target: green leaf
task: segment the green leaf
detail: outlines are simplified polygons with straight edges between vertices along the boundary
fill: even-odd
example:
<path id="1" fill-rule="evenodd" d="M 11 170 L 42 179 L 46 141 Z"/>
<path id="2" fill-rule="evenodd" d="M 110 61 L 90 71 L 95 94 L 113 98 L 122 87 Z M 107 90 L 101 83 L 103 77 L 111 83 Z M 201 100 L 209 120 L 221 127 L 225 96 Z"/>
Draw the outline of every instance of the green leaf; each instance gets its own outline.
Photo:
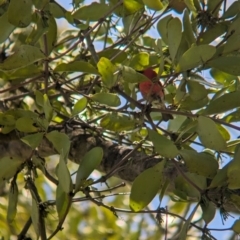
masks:
<path id="1" fill-rule="evenodd" d="M 17 130 L 21 132 L 28 133 L 37 132 L 38 130 L 39 129 L 34 126 L 35 123 L 34 120 L 28 117 L 22 117 L 18 119 L 17 118 L 16 124 L 16 126 L 15 124 Z"/>
<path id="2" fill-rule="evenodd" d="M 33 63 L 37 61 L 45 58 L 44 54 L 42 52 L 39 48 L 33 46 L 27 45 L 21 45 L 17 51 L 12 55 L 7 58 L 4 62 L 0 64 L 0 69 L 4 71 L 14 70 L 19 68 L 24 67 Z"/>
<path id="3" fill-rule="evenodd" d="M 200 140 L 205 147 L 219 151 L 220 150 L 224 150 L 226 147 L 226 142 L 223 137 L 220 133 L 214 121 L 206 117 L 200 116 L 199 118 L 198 116 L 198 121 L 197 132 Z"/>
<path id="4" fill-rule="evenodd" d="M 161 156 L 169 158 L 173 158 L 177 156 L 179 153 L 179 152 L 175 144 L 170 140 L 164 136 L 150 129 L 149 130 L 149 138 L 152 142 L 157 153 L 159 153 Z"/>
<path id="5" fill-rule="evenodd" d="M 102 80 L 105 86 L 109 87 L 110 89 L 115 83 L 114 74 L 116 70 L 116 66 L 114 64 L 113 65 L 109 59 L 102 57 L 99 61 L 97 65 L 99 73 L 102 75 Z"/>
<path id="6" fill-rule="evenodd" d="M 187 233 L 189 229 L 190 224 L 199 206 L 198 203 L 194 208 L 191 213 L 187 219 L 187 220 L 184 224 L 179 234 L 178 239 L 181 240 L 186 240 L 187 238 Z"/>
<path id="7" fill-rule="evenodd" d="M 47 94 L 44 94 L 43 97 L 43 108 L 46 120 L 50 123 L 51 119 L 52 121 L 53 115 L 53 110 L 49 100 Z"/>
<path id="8" fill-rule="evenodd" d="M 117 94 L 108 93 L 100 92 L 102 93 L 97 93 L 91 96 L 91 98 L 92 100 L 102 104 L 107 105 L 112 107 L 116 107 L 120 105 L 121 103 L 120 99 Z"/>
<path id="9" fill-rule="evenodd" d="M 83 180 L 86 180 L 89 176 L 99 165 L 102 160 L 103 156 L 103 152 L 102 148 L 98 147 L 94 147 L 96 148 L 93 148 L 85 154 L 85 155 L 82 160 L 78 169 L 77 174 L 76 181 L 75 192 L 77 192 L 81 186 L 81 185 L 83 182 Z"/>
<path id="10" fill-rule="evenodd" d="M 131 190 L 130 198 L 130 202 L 129 204 L 131 209 L 136 212 L 141 210 L 147 206 L 152 200 L 161 188 L 163 177 L 163 173 L 165 162 L 166 161 L 162 161 L 156 165 L 155 166 L 148 169 L 141 173 L 134 181 Z"/>
<path id="11" fill-rule="evenodd" d="M 3 43 L 9 36 L 15 28 L 15 26 L 9 23 L 8 20 L 8 13 L 6 12 L 0 16 L 0 22 L 1 30 L 0 39 L 0 43 Z"/>
<path id="12" fill-rule="evenodd" d="M 70 207 L 71 201 L 70 203 L 71 199 L 70 194 L 64 191 L 62 187 L 62 185 L 58 184 L 56 191 L 56 205 L 59 221 L 60 222 L 62 221 L 68 212 Z"/>
<path id="13" fill-rule="evenodd" d="M 184 12 L 183 19 L 183 27 L 186 38 L 187 41 L 189 46 L 190 46 L 196 42 L 195 37 L 193 31 L 192 23 L 190 22 L 189 11 L 185 10 Z"/>
<path id="14" fill-rule="evenodd" d="M 36 19 L 35 24 L 36 24 L 33 28 L 31 32 L 28 36 L 25 42 L 30 45 L 35 45 L 43 35 L 44 34 L 49 30 L 49 27 L 47 23 L 46 22 L 45 18 L 40 15 L 36 13 L 34 15 Z"/>
<path id="15" fill-rule="evenodd" d="M 89 5 L 85 5 L 74 12 L 72 16 L 77 19 L 89 21 L 97 21 L 101 18 L 110 10 L 110 6 L 106 4 L 94 2 Z"/>
<path id="16" fill-rule="evenodd" d="M 70 147 L 70 142 L 69 138 L 66 134 L 55 131 L 53 131 L 51 132 L 46 134 L 46 138 L 52 143 L 54 147 L 57 151 L 58 153 L 62 155 L 62 153 L 64 157 L 68 155 Z"/>
<path id="17" fill-rule="evenodd" d="M 9 5 L 8 12 L 8 19 L 9 23 L 17 27 L 23 28 L 28 26 L 31 22 L 32 18 L 32 0 L 11 0 Z M 20 13 L 22 14 L 19 14 Z"/>
<path id="18" fill-rule="evenodd" d="M 149 8 L 153 10 L 158 11 L 162 10 L 164 6 L 161 0 L 142 0 L 145 5 Z"/>
<path id="19" fill-rule="evenodd" d="M 40 38 L 40 43 L 41 49 L 47 49 L 48 51 L 48 56 L 50 55 L 54 47 L 57 40 L 57 26 L 56 21 L 52 15 L 48 16 L 48 19 L 46 23 L 48 26 L 48 31 L 45 33 L 46 37 L 46 44 L 43 38 Z"/>
<path id="20" fill-rule="evenodd" d="M 144 8 L 144 5 L 140 2 L 137 0 L 124 0 L 123 3 L 125 9 L 129 14 L 133 14 L 138 11 Z"/>
<path id="21" fill-rule="evenodd" d="M 22 141 L 32 148 L 33 149 L 37 148 L 41 142 L 43 138 L 44 134 L 45 133 L 36 133 L 28 135 L 27 135 L 21 138 L 21 142 Z"/>
<path id="22" fill-rule="evenodd" d="M 201 84 L 200 84 L 197 82 L 189 80 L 188 82 L 187 80 L 187 85 L 189 92 L 189 94 L 192 100 L 194 101 L 198 101 L 203 99 L 207 97 L 208 93 L 208 92 L 205 87 Z"/>
<path id="23" fill-rule="evenodd" d="M 213 42 L 214 40 L 222 35 L 227 31 L 228 26 L 229 25 L 224 22 L 220 22 L 213 26 L 214 27 L 209 28 L 201 34 L 200 35 L 198 39 L 198 42 L 201 44 L 209 44 Z"/>
<path id="24" fill-rule="evenodd" d="M 132 119 L 125 115 L 118 113 L 114 113 L 112 114 L 108 114 L 102 118 L 100 122 L 100 126 L 106 129 L 117 132 L 127 131 L 130 130 L 130 131 L 134 129 L 137 123 L 138 122 L 134 119 Z"/>
<path id="25" fill-rule="evenodd" d="M 182 55 L 176 68 L 176 72 L 177 70 L 179 72 L 184 71 L 198 67 L 199 67 L 212 58 L 216 51 L 216 49 L 214 46 L 206 45 L 201 45 L 197 46 L 193 46 L 189 49 Z"/>
<path id="26" fill-rule="evenodd" d="M 10 225 L 12 223 L 16 215 L 17 211 L 18 195 L 18 187 L 15 181 L 13 183 L 13 180 L 10 186 L 8 197 L 8 204 L 7 217 L 7 221 Z"/>
<path id="27" fill-rule="evenodd" d="M 130 83 L 137 83 L 148 80 L 148 78 L 144 75 L 135 71 L 133 68 L 125 66 L 122 66 L 121 71 L 122 77 L 125 82 Z"/>
<path id="28" fill-rule="evenodd" d="M 35 232 L 37 236 L 38 239 L 38 237 L 40 232 L 39 219 L 40 221 L 39 205 L 34 197 L 32 195 L 32 202 L 31 217 L 32 222 Z"/>
<path id="29" fill-rule="evenodd" d="M 228 164 L 223 167 L 223 168 L 218 170 L 217 174 L 215 176 L 212 180 L 210 186 L 207 188 L 211 188 L 220 187 L 226 184 L 227 182 L 227 178 L 228 168 L 230 164 L 229 162 Z"/>
<path id="30" fill-rule="evenodd" d="M 99 59 L 100 58 L 104 57 L 105 58 L 110 59 L 114 57 L 114 60 L 113 58 L 112 63 L 120 63 L 125 62 L 123 61 L 127 59 L 127 55 L 126 52 L 123 51 L 119 49 L 114 49 L 108 48 L 110 49 L 106 49 L 100 52 L 98 52 Z M 92 64 L 94 64 L 93 60 L 92 62 L 91 60 Z M 116 56 L 118 57 L 115 57 Z"/>
<path id="31" fill-rule="evenodd" d="M 189 172 L 204 176 L 208 178 L 212 178 L 217 174 L 218 168 L 218 163 L 214 157 L 214 156 L 204 152 L 200 153 L 197 152 L 192 150 L 188 150 L 182 149 L 184 150 L 180 150 L 179 152 L 183 158 L 187 168 Z"/>
<path id="32" fill-rule="evenodd" d="M 2 181 L 8 180 L 14 176 L 17 172 L 23 162 L 19 157 L 9 157 L 7 156 L 0 159 L 0 170 L 1 168 L 0 175 L 0 183 L 2 183 Z"/>
<path id="33" fill-rule="evenodd" d="M 63 154 L 60 154 L 60 158 L 59 163 L 57 167 L 57 171 L 56 171 L 58 178 L 59 182 L 60 183 L 58 184 L 62 186 L 62 190 L 67 193 L 70 193 L 72 190 L 72 180 L 68 169 L 66 163 L 67 159 L 66 158 Z"/>
<path id="34" fill-rule="evenodd" d="M 206 200 L 200 204 L 202 211 L 202 217 L 206 224 L 208 224 L 212 221 L 215 216 L 216 212 L 216 207 L 214 203 L 207 200 Z"/>
<path id="35" fill-rule="evenodd" d="M 238 1 L 234 1 L 224 13 L 223 16 L 221 16 L 222 19 L 226 19 L 231 18 L 238 14 L 240 10 L 240 2 Z"/>
<path id="36" fill-rule="evenodd" d="M 83 97 L 77 101 L 74 105 L 72 113 L 72 116 L 74 116 L 78 114 L 83 111 L 86 107 L 88 102 L 87 99 L 88 98 Z"/>
<path id="37" fill-rule="evenodd" d="M 157 29 L 159 33 L 160 36 L 165 43 L 166 44 L 168 44 L 168 33 L 167 29 L 168 30 L 167 26 L 170 20 L 174 18 L 170 15 L 168 15 L 166 16 L 165 17 L 160 19 L 157 25 Z"/>
<path id="38" fill-rule="evenodd" d="M 66 63 L 62 63 L 55 68 L 54 71 L 59 72 L 83 72 L 93 74 L 99 74 L 97 70 L 94 66 L 87 62 L 83 61 L 73 61 L 75 62 Z"/>
<path id="39" fill-rule="evenodd" d="M 240 57 L 238 56 L 226 56 L 228 57 L 222 56 L 224 57 L 219 57 L 210 61 L 206 64 L 207 67 L 216 68 L 222 71 L 233 75 L 236 76 L 240 75 L 240 67 L 239 69 L 240 61 Z"/>
<path id="40" fill-rule="evenodd" d="M 236 220 L 233 225 L 232 228 L 232 229 L 236 234 L 240 234 L 240 220 Z"/>
<path id="41" fill-rule="evenodd" d="M 239 94 L 240 96 L 240 91 L 234 91 L 236 92 L 227 93 L 220 97 L 210 101 L 209 105 L 207 107 L 204 112 L 204 114 L 208 115 L 225 112 L 231 110 L 236 109 L 234 108 L 240 107 L 240 101 Z"/>
<path id="42" fill-rule="evenodd" d="M 168 40 L 169 50 L 172 61 L 174 61 L 176 55 L 181 42 L 182 36 L 182 25 L 180 19 L 176 17 L 177 18 L 173 18 L 168 22 L 167 26 L 168 30 Z"/>
<path id="43" fill-rule="evenodd" d="M 141 71 L 145 69 L 149 64 L 149 54 L 146 52 L 140 52 L 133 56 L 133 57 L 130 62 L 130 67 L 133 67 L 131 68 L 138 70 L 136 71 Z"/>
<path id="44" fill-rule="evenodd" d="M 191 184 L 191 182 L 198 186 L 202 190 L 206 188 L 206 178 L 203 176 L 198 175 L 193 173 L 185 172 L 184 174 L 189 180 L 189 181 L 184 177 L 181 175 L 177 176 L 175 180 L 174 181 L 176 192 L 174 191 L 175 194 L 181 197 L 185 197 L 183 199 L 187 201 L 199 201 L 201 197 L 201 193 Z"/>

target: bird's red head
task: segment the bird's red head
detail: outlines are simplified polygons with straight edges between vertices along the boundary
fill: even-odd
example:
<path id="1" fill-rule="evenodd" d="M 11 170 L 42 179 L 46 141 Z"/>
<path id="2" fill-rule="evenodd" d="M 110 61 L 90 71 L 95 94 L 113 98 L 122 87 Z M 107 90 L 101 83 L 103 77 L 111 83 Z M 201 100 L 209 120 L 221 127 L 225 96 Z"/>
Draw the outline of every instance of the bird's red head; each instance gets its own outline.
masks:
<path id="1" fill-rule="evenodd" d="M 143 74 L 151 80 L 152 80 L 157 77 L 157 73 L 152 69 L 150 68 L 148 68 L 144 70 L 143 73 Z"/>

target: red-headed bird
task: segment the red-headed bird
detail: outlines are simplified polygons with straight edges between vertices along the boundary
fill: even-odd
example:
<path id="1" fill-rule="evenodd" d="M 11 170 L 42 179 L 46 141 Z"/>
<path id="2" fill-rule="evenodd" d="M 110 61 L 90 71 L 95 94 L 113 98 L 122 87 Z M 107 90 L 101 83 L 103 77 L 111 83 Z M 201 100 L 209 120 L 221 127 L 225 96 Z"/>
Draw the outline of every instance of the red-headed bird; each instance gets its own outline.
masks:
<path id="1" fill-rule="evenodd" d="M 162 109 L 166 109 L 166 107 L 163 101 L 164 101 L 164 90 L 162 85 L 160 81 L 156 81 L 157 75 L 157 73 L 150 68 L 148 68 L 141 72 L 141 73 L 145 75 L 149 80 L 144 81 L 140 83 L 139 84 L 139 89 L 144 99 L 148 102 L 156 106 L 157 108 Z M 164 121 L 168 121 L 169 119 L 173 119 L 173 116 L 170 114 L 162 113 L 162 120 Z"/>

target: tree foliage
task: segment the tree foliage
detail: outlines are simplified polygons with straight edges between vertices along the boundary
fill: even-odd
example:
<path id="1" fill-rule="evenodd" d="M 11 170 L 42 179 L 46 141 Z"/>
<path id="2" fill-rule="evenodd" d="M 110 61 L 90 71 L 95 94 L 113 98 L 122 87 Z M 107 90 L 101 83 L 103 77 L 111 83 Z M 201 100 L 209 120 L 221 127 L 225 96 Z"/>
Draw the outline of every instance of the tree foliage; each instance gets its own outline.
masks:
<path id="1" fill-rule="evenodd" d="M 72 6 L 71 10 L 66 9 L 56 1 L 43 0 L 2 0 L 0 4 L 0 40 L 1 48 L 0 61 L 1 107 L 0 118 L 0 158 L 1 210 L 0 233 L 6 240 L 15 235 L 20 239 L 35 238 L 46 239 L 95 239 L 158 239 L 162 238 L 183 239 L 190 237 L 205 239 L 216 239 L 213 230 L 210 225 L 219 209 L 223 221 L 227 221 L 230 214 L 240 210 L 240 152 L 238 135 L 240 116 L 240 88 L 239 83 L 240 67 L 240 1 L 214 0 L 165 0 L 104 0 L 91 2 L 80 0 L 68 1 Z M 150 67 L 155 70 L 165 88 L 166 109 L 158 109 L 142 99 L 138 89 L 138 83 L 147 79 L 140 72 Z M 240 221 L 236 220 L 230 228 L 232 236 L 240 233 Z M 171 114 L 175 118 L 163 123 L 161 113 Z"/>

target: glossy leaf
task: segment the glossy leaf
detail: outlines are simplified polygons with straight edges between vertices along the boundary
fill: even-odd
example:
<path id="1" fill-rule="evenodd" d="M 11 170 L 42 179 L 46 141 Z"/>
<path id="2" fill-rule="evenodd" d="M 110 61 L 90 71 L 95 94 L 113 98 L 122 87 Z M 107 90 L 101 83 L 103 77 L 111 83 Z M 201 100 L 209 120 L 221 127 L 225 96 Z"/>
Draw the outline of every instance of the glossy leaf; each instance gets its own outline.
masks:
<path id="1" fill-rule="evenodd" d="M 82 182 L 87 179 L 92 172 L 97 168 L 102 160 L 103 156 L 103 152 L 102 148 L 98 147 L 92 148 L 92 149 L 86 153 L 81 162 L 77 172 L 76 183 L 75 188 L 75 192 L 77 192 L 81 186 Z"/>
<path id="2" fill-rule="evenodd" d="M 157 153 L 164 157 L 171 158 L 176 157 L 179 153 L 179 152 L 175 144 L 170 140 L 164 136 L 154 131 L 149 129 L 149 138 L 152 142 Z"/>
<path id="3" fill-rule="evenodd" d="M 190 21 L 189 11 L 185 10 L 184 12 L 183 19 L 183 28 L 185 33 L 186 39 L 189 45 L 190 46 L 196 42 L 195 37 L 193 32 L 192 23 Z"/>
<path id="4" fill-rule="evenodd" d="M 8 12 L 8 22 L 17 27 L 24 28 L 28 26 L 31 22 L 32 18 L 32 0 L 12 0 L 9 5 Z M 19 14 L 20 13 L 22 14 Z"/>
<path id="5" fill-rule="evenodd" d="M 200 116 L 199 118 L 198 116 L 198 121 L 197 132 L 201 142 L 202 142 L 205 147 L 213 149 L 218 151 L 226 148 L 226 142 L 220 133 L 215 123 L 210 119 L 206 117 Z"/>
<path id="6" fill-rule="evenodd" d="M 101 92 L 103 93 L 97 93 L 91 96 L 91 98 L 92 100 L 101 104 L 107 105 L 112 107 L 116 107 L 120 105 L 121 104 L 120 97 L 119 99 L 118 95 L 110 93 L 105 93 Z"/>
<path id="7" fill-rule="evenodd" d="M 202 65 L 210 59 L 212 58 L 216 51 L 215 47 L 208 45 L 200 45 L 198 46 L 193 46 L 183 54 L 181 58 L 180 57 L 179 62 L 176 69 L 178 72 L 183 71 L 184 71 L 195 68 Z"/>
<path id="8" fill-rule="evenodd" d="M 139 82 L 147 80 L 148 78 L 144 75 L 135 71 L 133 68 L 127 66 L 123 66 L 121 69 L 121 71 L 122 77 L 125 82 L 132 83 L 139 83 Z"/>
<path id="9" fill-rule="evenodd" d="M 59 72 L 82 72 L 94 74 L 99 74 L 97 70 L 94 66 L 87 62 L 83 61 L 73 61 L 75 62 L 66 63 L 62 63 L 55 68 L 54 71 Z"/>
<path id="10" fill-rule="evenodd" d="M 131 190 L 130 198 L 130 202 L 129 204 L 131 209 L 136 212 L 141 210 L 147 206 L 152 200 L 160 189 L 163 183 L 162 181 L 163 179 L 163 171 L 165 163 L 165 161 L 162 161 L 153 167 L 146 170 L 139 175 L 134 181 Z"/>
<path id="11" fill-rule="evenodd" d="M 21 45 L 17 51 L 12 55 L 7 58 L 4 62 L 0 64 L 0 69 L 4 71 L 15 70 L 22 67 L 29 65 L 37 61 L 45 58 L 44 54 L 42 52 L 39 48 L 33 46 L 27 45 Z"/>

